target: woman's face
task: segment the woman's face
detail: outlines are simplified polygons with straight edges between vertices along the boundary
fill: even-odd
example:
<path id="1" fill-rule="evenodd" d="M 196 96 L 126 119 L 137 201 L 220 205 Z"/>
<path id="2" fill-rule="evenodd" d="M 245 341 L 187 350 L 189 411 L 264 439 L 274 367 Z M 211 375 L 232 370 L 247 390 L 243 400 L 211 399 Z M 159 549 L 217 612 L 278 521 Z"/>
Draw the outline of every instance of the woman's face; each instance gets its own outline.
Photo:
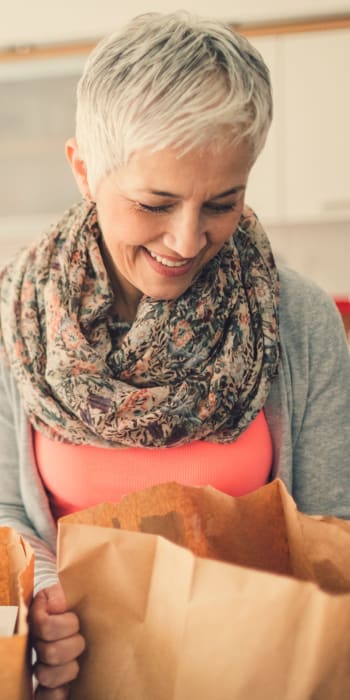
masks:
<path id="1" fill-rule="evenodd" d="M 247 145 L 241 144 L 214 152 L 209 149 L 193 152 L 177 158 L 175 149 L 169 148 L 153 153 L 146 150 L 139 151 L 130 158 L 128 164 L 111 173 L 100 182 L 95 195 L 99 223 L 103 236 L 104 255 L 114 288 L 122 297 L 133 316 L 141 296 L 146 295 L 156 299 L 175 299 L 186 291 L 199 271 L 213 258 L 236 229 L 242 211 L 247 180 L 251 165 L 251 157 Z"/>

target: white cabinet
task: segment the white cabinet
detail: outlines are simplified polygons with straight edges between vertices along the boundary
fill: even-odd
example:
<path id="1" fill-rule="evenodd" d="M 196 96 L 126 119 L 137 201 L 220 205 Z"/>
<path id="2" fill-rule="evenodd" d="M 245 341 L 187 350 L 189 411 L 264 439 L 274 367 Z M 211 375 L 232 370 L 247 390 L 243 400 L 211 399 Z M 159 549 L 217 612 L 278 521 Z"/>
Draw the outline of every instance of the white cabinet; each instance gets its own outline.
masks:
<path id="1" fill-rule="evenodd" d="M 288 221 L 301 220 L 350 219 L 350 30 L 340 30 L 332 32 L 325 32 L 295 35 L 284 38 L 284 81 L 283 92 L 285 132 L 283 147 L 285 151 L 285 217 Z"/>
<path id="2" fill-rule="evenodd" d="M 314 32 L 259 39 L 253 41 L 270 67 L 274 94 L 275 114 L 273 125 L 265 148 L 253 169 L 247 191 L 247 201 L 266 223 L 292 223 L 326 221 L 350 221 L 350 29 L 333 31 Z"/>
<path id="3" fill-rule="evenodd" d="M 282 114 L 280 114 L 281 102 L 279 95 L 280 83 L 279 74 L 281 66 L 279 58 L 280 44 L 278 37 L 262 37 L 251 41 L 261 54 L 270 70 L 274 101 L 274 118 L 264 148 L 253 167 L 249 178 L 246 196 L 246 203 L 254 209 L 260 218 L 266 222 L 272 222 L 280 220 L 283 216 L 282 206 L 284 199 L 281 192 L 282 179 L 280 174 L 284 166 L 281 161 L 282 151 L 280 146 L 283 136 L 281 132 L 282 122 Z"/>

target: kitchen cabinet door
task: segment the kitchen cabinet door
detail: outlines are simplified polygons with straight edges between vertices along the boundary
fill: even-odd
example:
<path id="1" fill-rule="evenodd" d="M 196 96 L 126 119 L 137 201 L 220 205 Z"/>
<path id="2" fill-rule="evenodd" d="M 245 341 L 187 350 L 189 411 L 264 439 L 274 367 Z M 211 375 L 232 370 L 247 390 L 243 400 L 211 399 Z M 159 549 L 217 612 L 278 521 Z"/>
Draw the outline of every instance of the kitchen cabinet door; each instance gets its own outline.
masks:
<path id="1" fill-rule="evenodd" d="M 246 203 L 253 208 L 263 222 L 268 223 L 279 221 L 283 215 L 283 205 L 284 199 L 281 190 L 283 183 L 283 174 L 284 163 L 281 159 L 283 154 L 280 146 L 282 137 L 281 129 L 283 128 L 280 92 L 280 72 L 281 68 L 280 53 L 280 39 L 273 36 L 256 38 L 252 41 L 263 57 L 270 70 L 271 80 L 273 89 L 274 109 L 273 121 L 264 148 L 253 167 L 249 178 L 246 196 Z"/>
<path id="2" fill-rule="evenodd" d="M 350 30 L 338 30 L 288 36 L 283 39 L 284 73 L 281 98 L 284 104 L 285 192 L 285 215 L 286 221 L 349 220 L 350 216 Z"/>

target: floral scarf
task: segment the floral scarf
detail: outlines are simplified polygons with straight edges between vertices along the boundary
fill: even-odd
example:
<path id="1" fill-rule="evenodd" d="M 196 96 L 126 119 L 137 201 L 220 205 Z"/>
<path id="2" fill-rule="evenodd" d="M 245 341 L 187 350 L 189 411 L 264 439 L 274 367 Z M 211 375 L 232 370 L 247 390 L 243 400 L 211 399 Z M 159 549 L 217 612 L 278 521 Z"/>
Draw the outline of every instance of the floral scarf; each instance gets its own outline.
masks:
<path id="1" fill-rule="evenodd" d="M 80 203 L 69 210 L 60 221 L 39 243 L 24 251 L 2 271 L 0 278 L 0 347 L 17 383 L 24 408 L 34 428 L 50 438 L 77 444 L 161 447 L 183 444 L 193 440 L 206 440 L 223 443 L 235 441 L 264 406 L 279 360 L 278 316 L 278 276 L 268 240 L 252 211 L 246 209 L 232 238 L 202 270 L 185 293 L 175 300 L 159 301 L 146 297 L 141 298 L 134 322 L 118 347 L 113 341 L 113 293 L 99 248 L 101 234 L 95 208 Z"/>

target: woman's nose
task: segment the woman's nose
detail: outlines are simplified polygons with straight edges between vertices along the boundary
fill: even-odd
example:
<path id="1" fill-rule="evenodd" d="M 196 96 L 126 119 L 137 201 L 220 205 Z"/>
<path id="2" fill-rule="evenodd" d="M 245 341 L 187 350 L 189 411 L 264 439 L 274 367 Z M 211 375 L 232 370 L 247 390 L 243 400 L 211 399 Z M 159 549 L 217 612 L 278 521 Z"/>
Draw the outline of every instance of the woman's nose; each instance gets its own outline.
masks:
<path id="1" fill-rule="evenodd" d="M 207 244 L 207 232 L 201 217 L 198 213 L 192 213 L 182 212 L 173 217 L 167 224 L 167 229 L 163 237 L 163 240 L 167 248 L 183 258 L 194 258 Z"/>

